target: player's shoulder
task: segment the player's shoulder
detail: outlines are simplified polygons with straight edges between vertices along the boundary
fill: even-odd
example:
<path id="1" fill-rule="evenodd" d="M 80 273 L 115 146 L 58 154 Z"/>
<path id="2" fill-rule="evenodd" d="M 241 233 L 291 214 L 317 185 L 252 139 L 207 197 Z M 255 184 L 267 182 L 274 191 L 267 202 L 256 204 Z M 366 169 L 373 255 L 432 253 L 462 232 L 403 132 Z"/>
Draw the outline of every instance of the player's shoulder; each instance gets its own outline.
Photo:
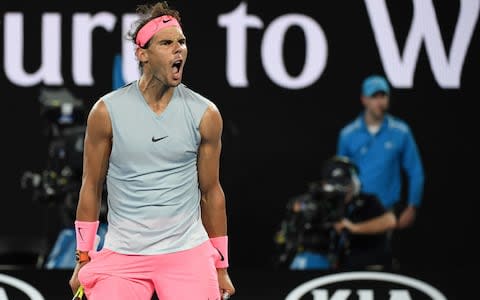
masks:
<path id="1" fill-rule="evenodd" d="M 198 107 L 199 107 L 203 110 L 210 111 L 214 113 L 219 113 L 218 107 L 211 99 L 196 91 L 191 88 L 184 83 L 182 83 L 177 87 L 179 95 L 186 101 L 188 105 L 192 105 Z"/>
<path id="2" fill-rule="evenodd" d="M 105 101 L 102 96 L 102 98 L 100 98 L 95 102 L 93 104 L 88 114 L 87 123 L 88 124 L 92 123 L 93 122 L 97 123 L 100 122 L 104 123 L 103 122 L 102 120 L 108 120 L 109 118 L 109 113 Z"/>
<path id="3" fill-rule="evenodd" d="M 136 89 L 136 81 L 132 81 L 132 82 L 126 84 L 116 89 L 110 91 L 104 94 L 101 98 L 105 101 L 112 101 L 117 99 L 122 98 L 122 96 L 126 95 L 132 92 L 133 89 Z"/>
<path id="4" fill-rule="evenodd" d="M 208 98 L 199 92 L 196 91 L 191 88 L 182 82 L 177 88 L 180 95 L 184 97 L 188 100 L 191 101 L 195 101 L 202 102 L 208 105 L 209 105 L 213 102 Z"/>

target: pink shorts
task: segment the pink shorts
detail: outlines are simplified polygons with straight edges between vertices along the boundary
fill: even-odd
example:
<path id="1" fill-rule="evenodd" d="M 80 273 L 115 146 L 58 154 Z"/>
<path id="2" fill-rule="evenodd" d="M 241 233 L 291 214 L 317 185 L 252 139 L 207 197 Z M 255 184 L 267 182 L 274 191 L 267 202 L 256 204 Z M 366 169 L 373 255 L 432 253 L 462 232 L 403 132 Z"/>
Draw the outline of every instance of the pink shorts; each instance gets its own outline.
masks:
<path id="1" fill-rule="evenodd" d="M 155 292 L 160 300 L 195 299 L 216 300 L 220 299 L 220 294 L 215 262 L 219 257 L 218 253 L 208 240 L 202 244 L 192 249 L 167 254 L 155 255 L 124 255 L 104 248 L 100 251 L 92 254 L 91 259 L 79 272 L 79 279 L 84 288 L 87 300 L 103 300 L 107 299 L 118 300 L 150 300 Z"/>

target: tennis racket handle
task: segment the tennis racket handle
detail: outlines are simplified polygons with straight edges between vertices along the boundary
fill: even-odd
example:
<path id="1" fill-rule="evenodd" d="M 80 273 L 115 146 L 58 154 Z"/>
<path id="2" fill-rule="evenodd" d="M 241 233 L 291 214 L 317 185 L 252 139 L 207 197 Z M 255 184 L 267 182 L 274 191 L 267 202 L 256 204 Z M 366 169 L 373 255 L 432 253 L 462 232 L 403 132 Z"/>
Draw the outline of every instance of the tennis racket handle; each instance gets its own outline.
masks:
<path id="1" fill-rule="evenodd" d="M 73 298 L 71 299 L 74 300 L 82 300 L 83 298 L 84 291 L 83 286 L 80 286 L 77 290 Z"/>

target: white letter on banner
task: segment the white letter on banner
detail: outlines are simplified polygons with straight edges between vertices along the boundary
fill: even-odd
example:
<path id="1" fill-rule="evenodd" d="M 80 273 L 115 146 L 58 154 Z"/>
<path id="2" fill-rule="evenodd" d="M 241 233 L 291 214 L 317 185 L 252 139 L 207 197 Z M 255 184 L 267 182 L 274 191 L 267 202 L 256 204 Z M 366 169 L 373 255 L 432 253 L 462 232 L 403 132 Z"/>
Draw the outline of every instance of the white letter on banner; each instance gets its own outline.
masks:
<path id="1" fill-rule="evenodd" d="M 105 12 L 101 12 L 94 15 L 93 16 L 87 13 L 78 13 L 73 15 L 73 38 L 72 42 L 73 78 L 76 84 L 86 86 L 94 84 L 91 68 L 92 64 L 92 33 L 95 28 L 100 26 L 111 32 L 114 29 L 116 18 L 113 14 Z"/>
<path id="2" fill-rule="evenodd" d="M 423 39 L 434 76 L 440 86 L 444 88 L 459 88 L 462 69 L 465 57 L 478 17 L 480 5 L 480 0 L 461 0 L 460 11 L 451 46 L 449 58 L 447 56 L 433 5 L 431 0 L 413 0 L 414 8 L 412 24 L 406 40 L 402 57 L 397 43 L 386 6 L 385 0 L 365 0 L 367 9 L 385 71 L 393 86 L 407 88 L 413 87 L 414 72 Z"/>
<path id="3" fill-rule="evenodd" d="M 13 83 L 19 86 L 32 86 L 42 82 L 48 85 L 63 85 L 63 80 L 61 73 L 61 32 L 60 28 L 61 18 L 59 13 L 47 13 L 42 16 L 42 20 L 41 61 L 40 66 L 35 73 L 29 74 L 22 67 L 24 63 L 23 59 L 24 53 L 23 15 L 20 13 L 5 13 L 4 36 L 4 42 L 5 48 L 4 57 L 4 61 L 6 77 Z M 35 46 L 32 50 L 38 50 Z"/>
<path id="4" fill-rule="evenodd" d="M 229 84 L 234 87 L 248 87 L 248 82 L 246 68 L 247 32 L 246 28 L 263 28 L 263 22 L 259 17 L 252 15 L 247 15 L 247 6 L 243 1 L 235 10 L 228 14 L 219 15 L 218 20 L 218 25 L 226 28 L 227 34 L 226 59 L 226 73 Z"/>
<path id="5" fill-rule="evenodd" d="M 318 79 L 322 73 L 326 65 L 328 53 L 327 41 L 324 33 L 321 27 L 311 18 L 307 16 L 299 14 L 288 14 L 275 19 L 267 28 L 262 43 L 262 62 L 265 70 L 271 79 L 281 87 L 292 89 L 299 89 L 304 88 L 310 85 Z M 284 38 L 288 28 L 295 25 L 300 27 L 305 34 L 306 48 L 305 59 L 302 72 L 299 76 L 295 77 L 290 76 L 286 70 L 283 58 L 283 46 Z"/>
<path id="6" fill-rule="evenodd" d="M 125 38 L 130 30 L 132 25 L 138 18 L 135 14 L 125 14 L 122 18 L 122 70 L 123 78 L 125 82 L 130 82 L 140 77 L 140 72 L 137 60 L 135 54 L 135 45 L 129 40 Z"/>

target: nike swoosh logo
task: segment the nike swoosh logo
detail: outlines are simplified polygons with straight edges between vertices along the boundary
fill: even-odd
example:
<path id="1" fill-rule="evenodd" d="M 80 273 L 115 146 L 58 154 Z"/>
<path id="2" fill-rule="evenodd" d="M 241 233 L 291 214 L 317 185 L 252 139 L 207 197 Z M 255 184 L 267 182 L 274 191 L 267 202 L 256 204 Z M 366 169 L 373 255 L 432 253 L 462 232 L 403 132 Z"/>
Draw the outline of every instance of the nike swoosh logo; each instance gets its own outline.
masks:
<path id="1" fill-rule="evenodd" d="M 168 20 L 163 19 L 163 21 L 162 19 L 163 23 L 167 23 L 173 19 L 166 19 Z"/>
<path id="2" fill-rule="evenodd" d="M 220 250 L 217 248 L 215 248 L 220 255 L 221 257 L 221 259 L 219 260 L 224 261 L 224 257 Z"/>
<path id="3" fill-rule="evenodd" d="M 82 233 L 82 229 L 84 228 L 78 228 L 79 235 L 82 241 L 84 241 L 84 240 Z"/>
<path id="4" fill-rule="evenodd" d="M 167 137 L 169 136 L 159 137 L 161 138 L 155 138 L 153 135 L 152 137 L 152 142 L 157 142 Z"/>

